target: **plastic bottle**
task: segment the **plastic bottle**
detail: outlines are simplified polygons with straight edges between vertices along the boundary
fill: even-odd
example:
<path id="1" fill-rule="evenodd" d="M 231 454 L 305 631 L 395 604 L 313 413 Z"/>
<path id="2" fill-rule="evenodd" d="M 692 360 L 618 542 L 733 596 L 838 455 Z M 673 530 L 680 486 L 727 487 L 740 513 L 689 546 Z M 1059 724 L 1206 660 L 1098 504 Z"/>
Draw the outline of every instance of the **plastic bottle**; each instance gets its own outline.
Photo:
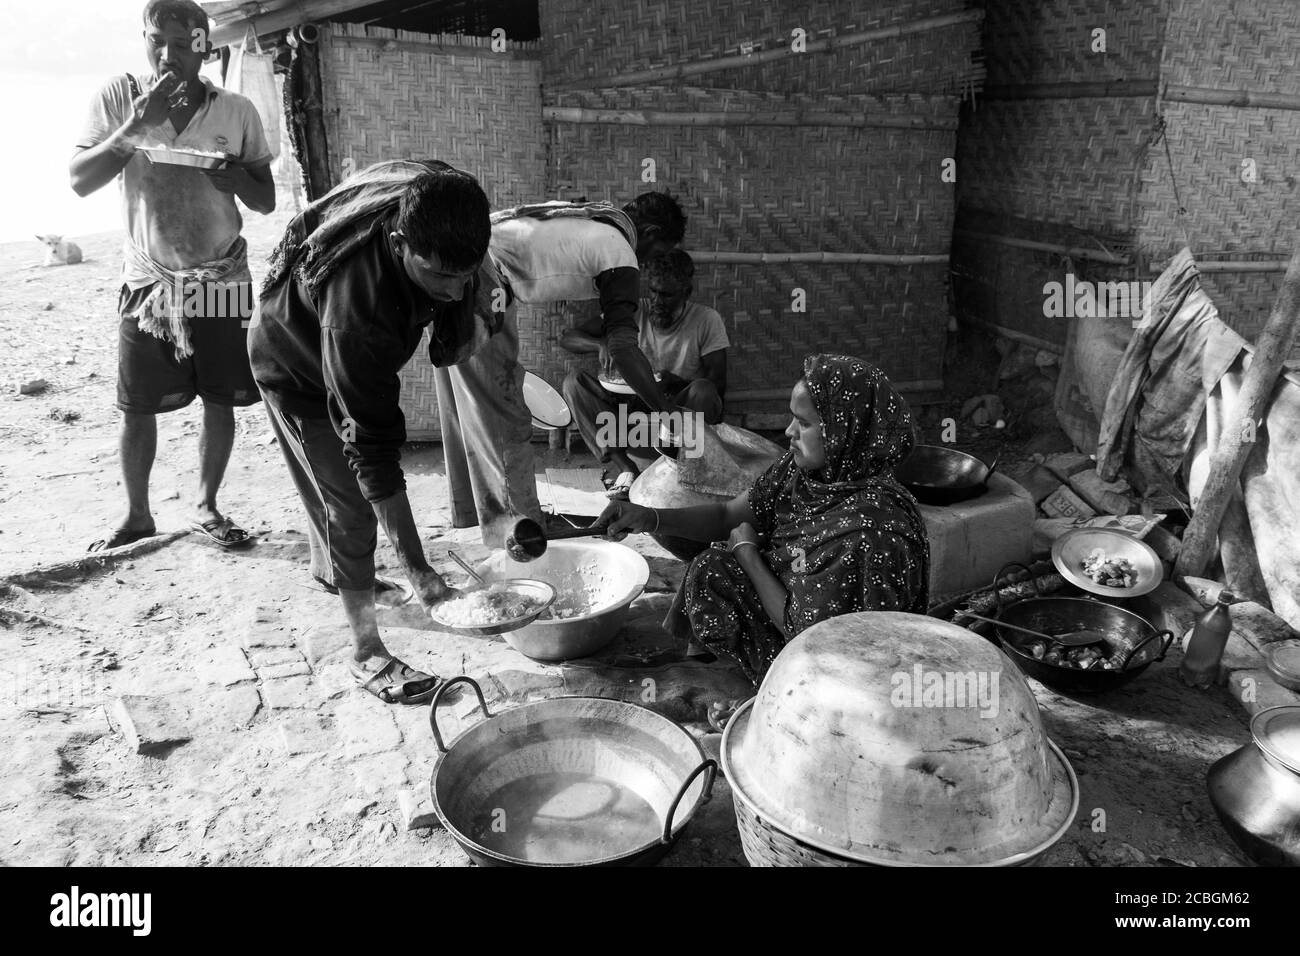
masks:
<path id="1" fill-rule="evenodd" d="M 1184 681 L 1191 686 L 1203 688 L 1211 686 L 1218 678 L 1219 666 L 1231 629 L 1229 605 L 1235 602 L 1235 595 L 1225 590 L 1220 592 L 1216 605 L 1198 617 L 1180 668 L 1180 673 Z"/>

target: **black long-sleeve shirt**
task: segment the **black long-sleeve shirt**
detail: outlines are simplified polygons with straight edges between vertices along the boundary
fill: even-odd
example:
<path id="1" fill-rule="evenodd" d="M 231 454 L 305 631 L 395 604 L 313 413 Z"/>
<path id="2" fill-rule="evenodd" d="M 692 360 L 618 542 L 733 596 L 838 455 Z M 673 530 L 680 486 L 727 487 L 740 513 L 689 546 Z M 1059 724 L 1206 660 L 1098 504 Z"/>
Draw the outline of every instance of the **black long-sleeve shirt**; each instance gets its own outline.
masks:
<path id="1" fill-rule="evenodd" d="M 268 399 L 286 412 L 309 418 L 328 418 L 344 444 L 345 453 L 367 501 L 380 502 L 406 488 L 399 457 L 406 435 L 404 416 L 399 403 L 399 372 L 418 348 L 425 327 L 430 329 L 429 359 L 437 366 L 452 365 L 468 356 L 471 343 L 499 327 L 500 315 L 485 318 L 483 308 L 496 284 L 488 266 L 471 279 L 460 302 L 437 303 L 410 281 L 399 257 L 392 248 L 388 229 L 381 229 L 374 238 L 337 267 L 313 300 L 292 273 L 263 296 L 250 326 L 248 343 L 253 375 Z"/>

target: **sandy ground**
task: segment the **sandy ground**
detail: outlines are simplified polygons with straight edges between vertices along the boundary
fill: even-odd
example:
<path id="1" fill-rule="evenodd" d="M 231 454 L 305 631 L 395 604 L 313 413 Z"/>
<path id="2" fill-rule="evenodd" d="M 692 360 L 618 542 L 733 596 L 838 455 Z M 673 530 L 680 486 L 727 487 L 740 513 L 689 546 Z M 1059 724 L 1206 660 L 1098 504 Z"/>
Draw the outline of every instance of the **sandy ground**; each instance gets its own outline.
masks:
<path id="1" fill-rule="evenodd" d="M 47 623 L 11 622 L 0 631 L 0 740 L 0 861 L 9 864 L 343 864 L 462 865 L 467 861 L 445 831 L 425 826 L 409 829 L 397 793 L 419 794 L 435 757 L 426 708 L 386 708 L 349 686 L 342 667 L 345 634 L 338 601 L 311 587 L 297 501 L 260 408 L 239 410 L 237 444 L 220 505 L 262 540 L 246 553 L 229 553 L 189 535 L 147 553 L 55 580 L 34 577 L 0 595 L 0 607 L 45 617 Z M 74 558 L 122 512 L 114 396 L 118 236 L 80 239 L 87 261 L 79 266 L 40 270 L 36 243 L 0 249 L 0 576 Z M 1216 821 L 1203 784 L 1209 764 L 1248 740 L 1244 721 L 1224 692 L 1192 694 L 1176 680 L 1177 651 L 1128 689 L 1103 701 L 1071 700 L 1034 684 L 1049 731 L 1079 771 L 1083 798 L 1077 823 L 1046 859 L 1058 865 L 1212 865 L 1244 862 Z M 613 668 L 612 658 L 667 643 L 657 624 L 682 567 L 648 539 L 631 541 L 652 562 L 652 581 L 619 641 L 599 660 L 558 667 L 533 664 L 500 641 L 439 634 L 411 608 L 381 612 L 389 645 L 414 665 L 479 678 L 494 705 L 568 693 L 640 699 L 647 673 L 659 684 L 656 706 L 685 723 L 715 751 L 718 735 L 705 735 L 698 719 L 711 698 L 737 693 L 736 675 L 722 668 L 680 667 L 654 672 Z M 152 499 L 160 533 L 181 529 L 196 480 L 197 406 L 161 418 Z M 452 533 L 438 447 L 417 446 L 403 459 L 419 524 L 435 566 L 454 572 L 444 550 L 452 542 L 473 559 L 484 555 L 476 530 Z M 146 756 L 135 753 L 105 719 L 105 704 L 124 694 L 168 700 L 191 740 Z M 722 780 L 668 865 L 743 865 L 729 791 Z M 256 265 L 271 246 L 287 216 L 250 217 L 247 232 Z M 446 708 L 449 732 L 474 722 L 466 694 Z M 588 465 L 538 447 L 538 464 Z M 18 386 L 41 377 L 51 386 L 40 395 L 20 396 Z M 385 542 L 379 560 L 391 569 L 394 557 Z"/>

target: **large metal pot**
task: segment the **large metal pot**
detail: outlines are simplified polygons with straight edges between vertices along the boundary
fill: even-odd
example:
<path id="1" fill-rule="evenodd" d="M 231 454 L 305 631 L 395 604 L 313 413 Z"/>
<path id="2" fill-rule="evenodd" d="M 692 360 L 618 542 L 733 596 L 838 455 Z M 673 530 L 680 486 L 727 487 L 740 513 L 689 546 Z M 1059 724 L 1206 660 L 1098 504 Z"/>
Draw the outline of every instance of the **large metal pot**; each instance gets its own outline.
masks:
<path id="1" fill-rule="evenodd" d="M 961 627 L 924 616 L 892 612 L 857 612 L 821 622 L 804 631 L 778 654 L 753 701 L 740 708 L 729 722 L 722 743 L 722 764 L 734 794 L 745 852 L 753 865 L 1018 865 L 1039 857 L 1066 832 L 1078 808 L 1078 783 L 1064 755 L 1046 738 L 1037 704 L 1023 677 L 993 645 Z"/>
<path id="2" fill-rule="evenodd" d="M 1025 673 L 1056 689 L 1081 693 L 1100 693 L 1116 689 L 1135 679 L 1152 663 L 1163 660 L 1175 636 L 1168 630 L 1158 631 L 1140 615 L 1090 597 L 1043 597 L 1038 590 L 1036 577 L 1034 587 L 1039 596 L 1003 606 L 999 584 L 1004 572 L 1011 568 L 1030 569 L 1018 564 L 1007 564 L 996 574 L 993 586 L 998 601 L 997 620 L 1053 636 L 1083 629 L 1100 632 L 1105 638 L 1111 660 L 1124 664 L 1123 669 L 1080 669 L 1039 660 L 1027 649 L 1037 639 L 1006 628 L 997 628 L 997 641 Z"/>
<path id="3" fill-rule="evenodd" d="M 543 617 L 502 635 L 511 646 L 529 658 L 545 661 L 574 659 L 590 656 L 611 642 L 625 623 L 630 605 L 643 591 L 649 576 L 649 565 L 643 556 L 624 544 L 607 541 L 559 541 L 549 544 L 543 556 L 525 563 L 513 561 L 505 551 L 495 551 L 477 568 L 480 575 L 489 582 L 524 576 L 542 581 L 554 588 L 558 597 L 550 610 L 552 615 L 576 601 L 591 605 L 591 611 L 570 617 Z"/>
<path id="4" fill-rule="evenodd" d="M 469 677 L 457 677 L 444 684 L 432 701 L 429 721 L 440 753 L 432 770 L 431 795 L 438 819 L 472 860 L 480 865 L 545 867 L 653 865 L 671 848 L 698 809 L 710 798 L 717 767 L 688 732 L 666 717 L 635 704 L 601 698 L 562 697 L 516 706 L 491 715 L 478 685 Z M 485 718 L 445 745 L 437 720 L 437 708 L 448 689 L 463 682 L 473 688 Z"/>
<path id="5" fill-rule="evenodd" d="M 917 445 L 902 464 L 895 471 L 895 478 L 906 487 L 918 501 L 926 504 L 943 506 L 966 500 L 986 493 L 988 480 L 997 461 L 991 466 L 972 455 L 942 446 Z"/>
<path id="6" fill-rule="evenodd" d="M 1269 866 L 1300 866 L 1300 705 L 1283 705 L 1259 711 L 1251 721 L 1252 742 L 1216 762 L 1209 771 L 1207 782 L 1210 800 L 1226 830 L 1241 849 L 1258 864 Z"/>

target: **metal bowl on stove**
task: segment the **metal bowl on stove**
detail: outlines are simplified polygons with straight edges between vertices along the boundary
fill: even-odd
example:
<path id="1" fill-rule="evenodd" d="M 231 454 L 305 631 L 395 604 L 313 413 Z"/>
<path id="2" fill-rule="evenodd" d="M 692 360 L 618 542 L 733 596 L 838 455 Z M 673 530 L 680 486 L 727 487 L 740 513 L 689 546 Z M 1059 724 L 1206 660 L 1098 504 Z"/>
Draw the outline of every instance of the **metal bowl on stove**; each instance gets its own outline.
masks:
<path id="1" fill-rule="evenodd" d="M 895 478 L 906 487 L 920 503 L 934 505 L 949 505 L 981 495 L 987 490 L 988 479 L 997 465 L 996 459 L 991 466 L 973 455 L 942 446 L 917 445 L 902 464 L 895 471 Z"/>

